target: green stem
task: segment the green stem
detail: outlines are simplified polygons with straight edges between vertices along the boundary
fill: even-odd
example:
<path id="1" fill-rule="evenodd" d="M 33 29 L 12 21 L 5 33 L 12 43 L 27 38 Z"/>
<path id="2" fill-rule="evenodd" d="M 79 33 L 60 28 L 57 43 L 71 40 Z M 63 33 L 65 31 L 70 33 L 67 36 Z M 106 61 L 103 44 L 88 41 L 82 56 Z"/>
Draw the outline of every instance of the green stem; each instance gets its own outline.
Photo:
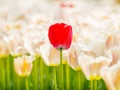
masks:
<path id="1" fill-rule="evenodd" d="M 81 72 L 79 71 L 77 71 L 77 75 L 78 79 L 77 77 L 78 81 L 78 90 L 81 90 Z"/>
<path id="2" fill-rule="evenodd" d="M 62 56 L 62 49 L 60 49 L 60 60 L 61 72 L 61 81 L 62 79 L 61 84 L 61 89 L 64 90 L 64 76 L 63 78 L 64 74 L 63 69 Z"/>
<path id="3" fill-rule="evenodd" d="M 70 73 L 68 72 L 70 72 L 69 68 L 70 69 L 68 65 L 66 63 L 66 84 L 67 90 L 70 90 L 70 85 L 69 87 L 70 82 L 70 78 L 68 77 L 70 77 Z"/>
<path id="4" fill-rule="evenodd" d="M 28 77 L 25 78 L 26 90 L 30 90 L 29 89 Z"/>
<path id="5" fill-rule="evenodd" d="M 37 61 L 39 61 L 37 58 L 34 63 L 35 63 L 34 66 L 34 71 L 33 75 L 34 73 L 35 83 L 35 90 L 37 90 L 38 86 L 38 78 L 37 65 Z"/>
<path id="6" fill-rule="evenodd" d="M 21 80 L 20 76 L 15 73 L 15 70 L 14 73 L 14 83 L 15 81 L 14 85 L 15 86 L 16 86 L 16 87 L 15 89 L 15 87 L 14 88 L 14 90 L 18 89 L 17 90 L 22 90 L 21 89 Z M 14 59 L 18 57 L 20 57 L 15 55 L 13 57 L 13 63 L 12 61 L 13 65 L 13 70 L 14 68 Z"/>
<path id="7" fill-rule="evenodd" d="M 18 76 L 16 76 L 17 82 L 17 90 L 20 90 L 20 83 L 21 85 L 20 81 L 20 77 Z"/>
<path id="8" fill-rule="evenodd" d="M 98 90 L 97 85 L 97 80 L 95 80 L 94 83 L 94 90 Z"/>
<path id="9" fill-rule="evenodd" d="M 16 89 L 18 90 L 22 89 L 20 87 L 21 83 L 20 82 L 20 78 L 16 73 L 14 69 L 14 59 L 18 57 L 14 55 L 10 55 L 9 58 L 11 62 L 10 61 L 11 65 L 11 73 L 10 71 L 12 78 L 13 76 L 13 82 L 14 82 L 13 86 L 13 90 L 17 90 Z"/>
<path id="10" fill-rule="evenodd" d="M 9 90 L 10 88 L 10 59 L 8 55 L 6 62 L 7 75 L 7 86 Z"/>
<path id="11" fill-rule="evenodd" d="M 1 86 L 2 90 L 5 90 L 6 85 L 5 84 L 5 70 L 4 61 L 6 61 L 2 59 L 4 58 L 0 58 L 1 62 L 0 60 L 1 64 L 1 69 L 2 79 L 1 77 L 2 81 L 2 86 L 3 84 L 2 88 Z"/>
<path id="12" fill-rule="evenodd" d="M 90 83 L 90 90 L 93 90 L 93 80 L 91 80 Z"/>
<path id="13" fill-rule="evenodd" d="M 40 59 L 40 90 L 43 90 L 43 66 L 42 59 Z"/>
<path id="14" fill-rule="evenodd" d="M 57 86 L 56 77 L 56 67 L 53 67 L 54 77 L 54 90 L 57 90 Z"/>

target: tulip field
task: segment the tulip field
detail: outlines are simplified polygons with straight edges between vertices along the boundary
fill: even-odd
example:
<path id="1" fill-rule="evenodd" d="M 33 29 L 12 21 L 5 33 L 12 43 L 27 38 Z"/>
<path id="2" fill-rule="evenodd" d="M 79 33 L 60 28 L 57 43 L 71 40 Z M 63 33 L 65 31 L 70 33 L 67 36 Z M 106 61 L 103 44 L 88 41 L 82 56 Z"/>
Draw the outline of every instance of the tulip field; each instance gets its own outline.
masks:
<path id="1" fill-rule="evenodd" d="M 120 90 L 120 0 L 0 0 L 0 70 L 0 90 Z"/>

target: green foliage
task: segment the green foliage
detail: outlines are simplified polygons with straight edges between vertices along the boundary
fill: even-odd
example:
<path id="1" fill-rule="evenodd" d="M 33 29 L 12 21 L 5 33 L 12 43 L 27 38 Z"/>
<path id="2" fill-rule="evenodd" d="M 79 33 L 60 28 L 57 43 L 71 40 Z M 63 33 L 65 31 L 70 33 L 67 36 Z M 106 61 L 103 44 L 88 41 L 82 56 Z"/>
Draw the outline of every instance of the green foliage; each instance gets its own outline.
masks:
<path id="1" fill-rule="evenodd" d="M 29 88 L 29 90 L 54 90 L 54 77 L 53 68 L 52 66 L 48 66 L 44 64 L 43 60 L 39 57 L 37 56 L 35 61 L 33 63 L 33 67 L 31 75 L 27 77 L 28 84 Z M 14 68 L 14 57 L 10 55 L 8 55 L 8 56 L 0 58 L 0 69 L 1 67 L 0 76 L 0 90 L 26 90 L 25 78 L 19 76 L 15 73 Z M 82 90 L 90 90 L 90 81 L 85 78 L 84 74 L 80 71 L 80 77 L 78 80 L 78 75 L 79 75 L 77 71 L 73 70 L 69 65 L 65 64 L 63 66 L 63 70 L 64 76 L 63 74 L 64 84 L 64 90 L 79 90 L 78 87 L 79 86 L 78 82 L 80 79 L 81 89 Z M 61 90 L 61 70 L 60 66 L 56 66 L 56 76 L 57 90 Z M 107 90 L 105 84 L 103 80 L 102 79 L 98 81 L 97 80 L 98 90 Z"/>

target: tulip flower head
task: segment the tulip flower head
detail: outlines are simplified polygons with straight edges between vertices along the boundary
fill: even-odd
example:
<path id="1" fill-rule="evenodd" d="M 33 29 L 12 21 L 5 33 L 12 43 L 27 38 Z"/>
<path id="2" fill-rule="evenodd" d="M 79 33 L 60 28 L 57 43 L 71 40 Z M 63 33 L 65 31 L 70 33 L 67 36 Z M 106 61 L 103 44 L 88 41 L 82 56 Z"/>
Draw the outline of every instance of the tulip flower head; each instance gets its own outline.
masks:
<path id="1" fill-rule="evenodd" d="M 21 56 L 23 57 L 19 57 L 14 60 L 14 68 L 16 73 L 20 76 L 25 77 L 29 76 L 32 70 L 32 65 L 33 67 L 32 62 L 34 59 L 33 57 L 29 56 Z"/>
<path id="2" fill-rule="evenodd" d="M 85 75 L 85 77 L 89 80 L 97 80 L 101 79 L 100 71 L 102 67 L 107 66 L 109 66 L 111 62 L 111 58 L 106 58 L 108 57 L 101 56 L 94 58 L 90 56 L 83 54 L 79 55 L 78 58 L 79 62 L 78 62 L 80 65 L 82 70 Z"/>
<path id="3" fill-rule="evenodd" d="M 105 50 L 105 55 L 108 57 L 112 58 L 112 60 L 111 65 L 115 64 L 119 61 L 120 57 L 120 53 L 119 55 L 120 51 L 120 34 L 119 33 L 115 33 L 112 35 L 108 36 L 107 41 L 106 39 Z"/>
<path id="4" fill-rule="evenodd" d="M 117 63 L 109 67 L 107 66 L 108 67 L 103 67 L 101 70 L 101 75 L 103 79 L 104 80 L 107 87 L 107 90 L 120 90 L 120 61 L 117 62 Z"/>
<path id="5" fill-rule="evenodd" d="M 59 65 L 60 61 L 59 60 L 60 56 L 59 55 L 59 51 L 54 48 L 51 48 L 53 47 L 49 44 L 44 44 L 40 46 L 40 51 L 41 57 L 42 57 L 44 62 L 46 63 L 44 64 L 51 66 L 55 66 Z"/>
<path id="6" fill-rule="evenodd" d="M 69 25 L 62 23 L 56 23 L 52 25 L 49 27 L 49 29 L 48 36 L 51 44 L 52 44 L 54 48 L 61 49 L 66 49 L 70 48 L 70 47 L 72 40 L 72 27 Z"/>

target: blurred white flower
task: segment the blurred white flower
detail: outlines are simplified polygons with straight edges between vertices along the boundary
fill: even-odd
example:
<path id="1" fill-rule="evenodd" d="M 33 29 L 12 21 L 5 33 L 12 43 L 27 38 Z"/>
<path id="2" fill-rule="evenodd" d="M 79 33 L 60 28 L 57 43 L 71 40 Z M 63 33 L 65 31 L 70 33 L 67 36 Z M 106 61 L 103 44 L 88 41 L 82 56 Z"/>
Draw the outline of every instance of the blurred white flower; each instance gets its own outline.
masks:
<path id="1" fill-rule="evenodd" d="M 97 58 L 99 56 L 103 56 L 104 54 L 105 44 L 105 40 L 96 39 L 92 39 L 94 40 L 91 40 L 88 46 L 91 52 L 92 51 L 96 54 Z"/>
<path id="2" fill-rule="evenodd" d="M 90 57 L 95 57 L 95 53 L 91 51 L 90 51 L 85 47 L 81 44 L 73 43 L 72 44 L 70 48 L 67 53 L 68 53 L 69 59 L 68 58 L 68 63 L 73 69 L 77 71 L 82 69 L 81 68 L 81 67 L 79 63 L 79 56 L 83 54 L 88 55 L 92 56 Z"/>
<path id="3" fill-rule="evenodd" d="M 108 57 L 112 58 L 112 62 L 111 65 L 116 64 L 120 59 L 120 54 L 119 56 L 120 50 L 120 35 L 119 37 L 120 33 L 119 32 L 117 33 L 113 33 L 113 35 L 109 35 L 106 41 L 105 50 L 105 55 Z"/>
<path id="4" fill-rule="evenodd" d="M 16 35 L 12 36 L 4 37 L 4 41 L 5 41 L 8 49 L 10 53 L 10 54 L 15 55 L 23 55 L 28 53 L 28 51 L 24 48 L 23 44 L 23 40 L 22 39 L 17 32 Z"/>
<path id="5" fill-rule="evenodd" d="M 95 80 L 101 79 L 100 71 L 102 67 L 110 65 L 111 61 L 111 59 L 103 56 L 97 57 L 96 58 L 83 54 L 82 54 L 78 56 L 78 62 L 81 68 L 81 69 L 85 75 L 88 80 L 92 80 L 97 79 Z"/>
<path id="6" fill-rule="evenodd" d="M 77 71 L 82 69 L 81 68 L 78 62 L 78 56 L 80 53 L 80 51 L 78 45 L 74 43 L 73 42 L 70 48 L 69 55 L 69 57 L 68 64 L 75 70 Z"/>
<path id="7" fill-rule="evenodd" d="M 29 30 L 24 31 L 23 34 L 23 40 L 24 44 L 23 42 L 24 46 L 28 52 L 32 55 L 39 54 L 39 50 L 40 46 L 46 42 L 47 42 L 47 32 L 40 28 L 37 29 L 35 27 L 34 27 Z M 33 31 L 33 29 L 36 29 L 36 30 Z"/>
<path id="8" fill-rule="evenodd" d="M 43 61 L 44 61 L 46 65 L 51 66 L 58 66 L 60 63 L 60 51 L 55 49 L 56 48 L 53 48 L 50 44 L 46 43 L 44 45 L 43 43 L 40 47 L 39 53 L 43 59 Z M 63 54 L 62 58 L 62 62 L 63 64 L 67 64 L 68 63 L 69 55 L 68 50 L 63 50 L 63 52 L 62 56 Z"/>
<path id="9" fill-rule="evenodd" d="M 20 76 L 25 77 L 29 76 L 32 70 L 32 65 L 33 67 L 32 63 L 35 58 L 32 56 L 21 56 L 23 57 L 18 57 L 14 59 L 14 68 L 16 73 Z"/>
<path id="10" fill-rule="evenodd" d="M 2 40 L 0 40 L 0 55 L 8 55 L 9 54 L 9 50 L 6 45 L 6 43 Z"/>
<path id="11" fill-rule="evenodd" d="M 43 61 L 44 61 L 46 65 L 51 66 L 56 66 L 60 64 L 60 58 L 59 51 L 54 48 L 49 44 L 44 44 L 40 46 L 40 54 L 43 59 Z"/>
<path id="12" fill-rule="evenodd" d="M 120 62 L 119 62 L 115 64 L 110 67 L 103 67 L 101 70 L 101 75 L 103 79 L 104 80 L 106 85 L 108 89 L 109 90 L 120 90 Z"/>

